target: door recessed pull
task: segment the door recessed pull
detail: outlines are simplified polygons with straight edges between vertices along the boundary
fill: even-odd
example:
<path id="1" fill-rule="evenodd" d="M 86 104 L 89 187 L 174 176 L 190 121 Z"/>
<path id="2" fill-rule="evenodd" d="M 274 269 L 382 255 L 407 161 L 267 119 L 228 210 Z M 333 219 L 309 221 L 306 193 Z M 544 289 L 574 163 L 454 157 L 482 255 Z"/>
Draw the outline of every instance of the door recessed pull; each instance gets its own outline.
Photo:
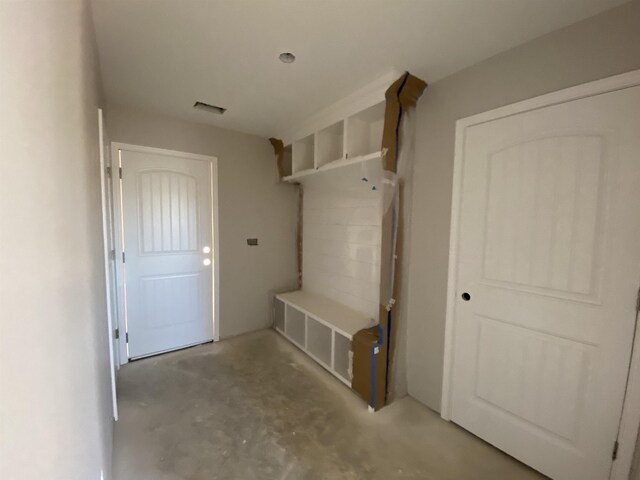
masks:
<path id="1" fill-rule="evenodd" d="M 471 299 L 471 295 L 469 293 L 465 292 L 461 294 L 461 296 L 464 301 L 469 301 Z"/>

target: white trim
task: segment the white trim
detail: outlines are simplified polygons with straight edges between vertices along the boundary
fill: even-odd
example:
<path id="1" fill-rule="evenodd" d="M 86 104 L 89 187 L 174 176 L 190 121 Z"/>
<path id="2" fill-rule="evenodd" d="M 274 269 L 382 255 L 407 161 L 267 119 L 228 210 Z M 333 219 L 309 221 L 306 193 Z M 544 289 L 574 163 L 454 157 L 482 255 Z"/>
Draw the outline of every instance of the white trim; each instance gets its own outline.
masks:
<path id="1" fill-rule="evenodd" d="M 218 164 L 217 157 L 209 157 L 214 159 L 212 162 L 211 185 L 212 190 L 212 208 L 213 220 L 212 224 L 213 246 L 213 293 L 213 312 L 214 342 L 220 341 L 220 266 L 219 243 L 219 215 Z"/>
<path id="2" fill-rule="evenodd" d="M 113 216 L 115 239 L 114 249 L 115 253 L 115 260 L 117 297 L 118 323 L 117 327 L 120 333 L 118 341 L 119 349 L 119 359 L 120 365 L 126 364 L 129 360 L 126 339 L 127 326 L 126 323 L 126 307 L 124 281 L 124 273 L 121 260 L 123 252 L 122 211 L 122 203 L 119 174 L 119 169 L 121 165 L 121 161 L 118 144 L 111 142 L 111 148 L 112 170 L 112 182 Z M 114 164 L 114 159 L 118 159 Z"/>
<path id="3" fill-rule="evenodd" d="M 98 107 L 99 147 L 100 181 L 101 201 L 102 230 L 103 236 L 103 251 L 105 275 L 105 293 L 107 316 L 107 337 L 109 350 L 110 372 L 113 417 L 116 422 L 118 419 L 118 413 L 116 387 L 115 360 L 113 341 L 113 321 L 111 308 L 112 304 L 112 299 L 110 271 L 110 261 L 109 240 L 108 213 L 106 189 L 106 164 L 104 138 L 104 129 L 103 110 Z"/>
<path id="4" fill-rule="evenodd" d="M 450 421 L 451 411 L 455 323 L 455 303 L 457 283 L 457 259 L 460 201 L 462 190 L 463 166 L 463 151 L 466 129 L 471 126 L 517 114 L 601 94 L 633 87 L 640 85 L 640 69 L 630 72 L 572 87 L 540 96 L 461 119 L 456 122 L 456 137 L 455 144 L 449 258 L 443 375 L 441 410 L 441 418 Z M 630 364 L 630 368 L 618 439 L 619 443 L 618 459 L 613 464 L 610 480 L 623 480 L 629 476 L 640 420 L 640 340 L 636 334 Z"/>
<path id="5" fill-rule="evenodd" d="M 213 251 L 212 298 L 212 306 L 213 342 L 220 340 L 220 320 L 219 270 L 220 266 L 219 235 L 218 168 L 218 157 L 172 150 L 115 142 L 111 142 L 112 158 L 118 158 L 118 167 L 121 167 L 121 159 L 119 152 L 123 150 L 134 152 L 147 153 L 177 157 L 207 162 L 211 163 L 211 186 Z M 123 216 L 121 200 L 121 183 L 117 175 L 117 170 L 113 168 L 114 181 L 112 182 L 113 196 L 115 200 L 114 217 L 116 237 L 116 266 L 119 296 L 117 296 L 118 302 L 120 339 L 119 339 L 121 364 L 127 363 L 129 359 L 126 341 L 127 326 L 126 321 L 126 300 L 124 284 L 124 270 L 122 261 L 123 245 L 123 239 L 122 224 Z"/>
<path id="6" fill-rule="evenodd" d="M 612 480 L 627 480 L 631 472 L 640 423 L 640 336 L 637 328 L 638 316 L 636 313 L 636 328 L 629 370 L 627 385 L 618 435 L 618 440 L 619 444 L 616 461 L 613 462 L 610 478 Z"/>

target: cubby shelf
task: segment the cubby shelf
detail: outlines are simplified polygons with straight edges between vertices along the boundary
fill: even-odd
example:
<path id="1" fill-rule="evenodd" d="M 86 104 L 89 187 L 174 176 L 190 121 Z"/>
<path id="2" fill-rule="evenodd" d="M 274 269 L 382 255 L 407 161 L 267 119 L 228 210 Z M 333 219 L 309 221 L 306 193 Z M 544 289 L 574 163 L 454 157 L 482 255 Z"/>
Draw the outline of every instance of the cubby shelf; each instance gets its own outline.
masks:
<path id="1" fill-rule="evenodd" d="M 382 135 L 384 122 L 385 102 L 379 102 L 363 110 L 346 117 L 299 139 L 293 141 L 285 147 L 284 156 L 285 174 L 281 180 L 288 181 L 294 181 L 317 172 L 363 162 L 380 155 Z"/>
<path id="2" fill-rule="evenodd" d="M 344 158 L 332 161 L 318 168 L 298 172 L 282 178 L 283 181 L 292 182 L 296 183 L 301 182 L 304 177 L 312 176 L 316 174 L 320 174 L 326 172 L 337 169 L 344 169 L 351 166 L 359 164 L 364 164 L 370 161 L 384 157 L 385 151 L 376 151 L 372 153 L 352 158 Z"/>
<path id="3" fill-rule="evenodd" d="M 373 324 L 373 320 L 337 302 L 325 297 L 305 291 L 300 290 L 276 295 L 274 307 L 274 328 L 301 349 L 346 385 L 351 386 L 351 340 L 356 332 Z"/>

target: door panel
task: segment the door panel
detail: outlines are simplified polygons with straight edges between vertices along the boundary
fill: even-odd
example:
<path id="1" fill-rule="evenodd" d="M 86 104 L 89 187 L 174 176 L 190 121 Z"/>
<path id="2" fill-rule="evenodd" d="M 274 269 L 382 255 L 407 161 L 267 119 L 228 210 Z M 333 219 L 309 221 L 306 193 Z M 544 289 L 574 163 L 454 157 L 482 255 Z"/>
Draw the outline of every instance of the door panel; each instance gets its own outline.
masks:
<path id="1" fill-rule="evenodd" d="M 451 415 L 452 420 L 543 473 L 558 479 L 608 479 L 621 411 L 635 325 L 635 301 L 640 275 L 640 134 L 640 86 L 534 110 L 468 127 L 465 132 L 458 252 Z M 460 296 L 465 291 L 472 296 L 467 302 Z"/>
<path id="2" fill-rule="evenodd" d="M 212 305 L 212 217 L 211 162 L 161 154 L 121 150 L 123 172 L 123 214 L 124 222 L 126 295 L 130 358 L 134 358 L 213 340 Z"/>

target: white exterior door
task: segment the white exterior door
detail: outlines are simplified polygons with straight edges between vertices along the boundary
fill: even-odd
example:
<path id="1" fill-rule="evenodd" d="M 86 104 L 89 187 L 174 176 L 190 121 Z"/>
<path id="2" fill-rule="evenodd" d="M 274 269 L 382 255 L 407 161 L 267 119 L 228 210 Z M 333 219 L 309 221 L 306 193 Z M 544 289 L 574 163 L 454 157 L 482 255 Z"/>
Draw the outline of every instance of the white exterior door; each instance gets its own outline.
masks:
<path id="1" fill-rule="evenodd" d="M 466 126 L 461 143 L 461 186 L 458 231 L 450 402 L 450 419 L 539 471 L 555 479 L 603 480 L 609 477 L 622 408 L 636 317 L 636 299 L 640 278 L 640 87 L 634 87 L 536 109 Z"/>
<path id="2" fill-rule="evenodd" d="M 210 161 L 140 150 L 133 151 L 121 149 L 124 246 L 125 293 L 129 357 L 133 359 L 213 340 L 212 297 L 213 240 L 212 225 L 212 165 Z"/>

